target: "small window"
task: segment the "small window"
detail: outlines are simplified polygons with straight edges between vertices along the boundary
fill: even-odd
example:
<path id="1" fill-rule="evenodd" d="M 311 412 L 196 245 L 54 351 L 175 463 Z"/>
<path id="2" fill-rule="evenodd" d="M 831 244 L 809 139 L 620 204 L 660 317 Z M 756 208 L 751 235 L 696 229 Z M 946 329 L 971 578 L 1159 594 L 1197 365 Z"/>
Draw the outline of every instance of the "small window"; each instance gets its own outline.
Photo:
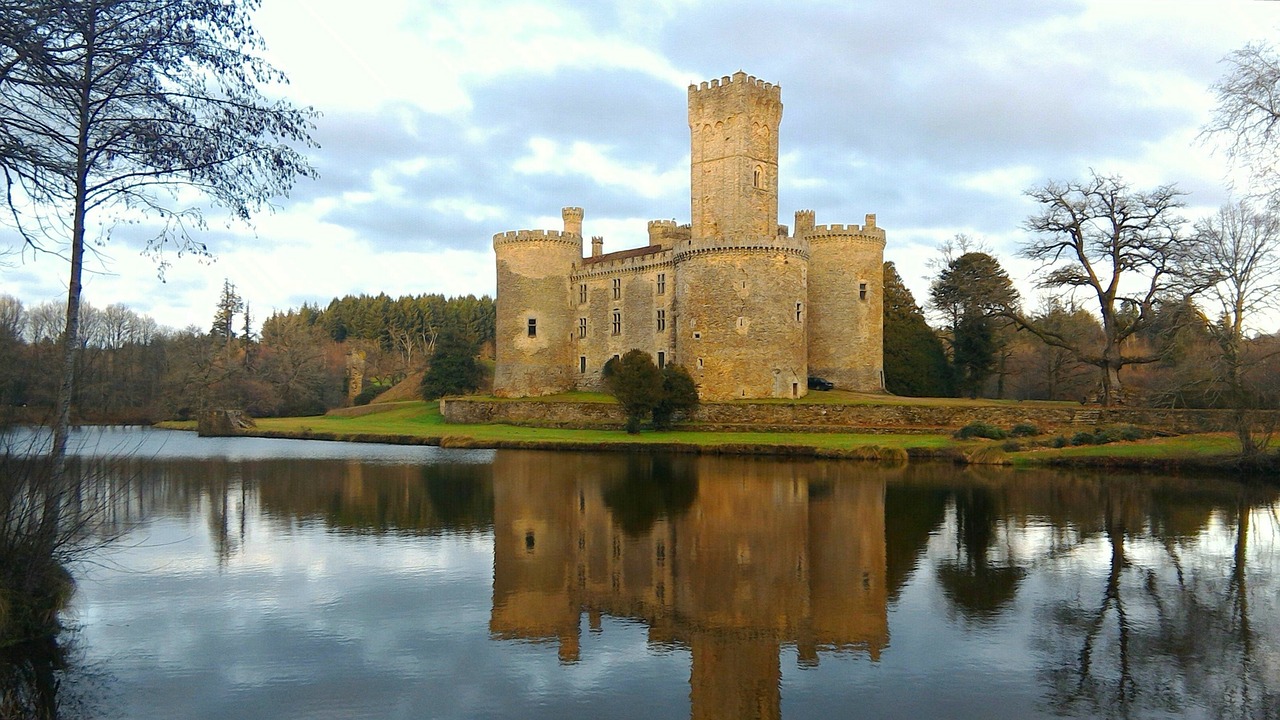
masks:
<path id="1" fill-rule="evenodd" d="M 867 298 L 867 283 L 862 281 L 859 285 L 859 299 L 865 301 Z"/>
<path id="2" fill-rule="evenodd" d="M 587 360 L 586 356 L 580 356 L 579 361 L 579 370 L 580 374 L 585 374 L 587 370 Z"/>
<path id="3" fill-rule="evenodd" d="M 761 188 L 762 172 L 762 168 L 758 166 L 754 169 L 753 184 L 753 188 Z"/>
<path id="4" fill-rule="evenodd" d="M 616 300 L 620 299 L 621 295 L 621 278 L 615 278 L 612 282 L 613 295 L 613 299 Z"/>
<path id="5" fill-rule="evenodd" d="M 795 310 L 796 320 L 798 322 L 802 322 L 802 316 L 803 308 L 802 303 L 798 302 L 797 301 Z"/>
<path id="6" fill-rule="evenodd" d="M 696 361 L 696 366 L 699 370 L 703 369 L 704 365 L 703 358 L 698 357 Z"/>
<path id="7" fill-rule="evenodd" d="M 585 338 L 587 334 L 587 318 L 583 317 L 579 318 L 578 331 L 578 338 Z"/>
<path id="8" fill-rule="evenodd" d="M 615 336 L 621 334 L 621 314 L 619 310 L 614 310 L 612 314 L 612 332 Z"/>
<path id="9" fill-rule="evenodd" d="M 657 331 L 660 332 L 665 331 L 666 327 L 666 313 L 665 309 L 660 309 L 656 311 L 657 313 L 657 318 L 656 322 L 657 326 Z"/>
<path id="10" fill-rule="evenodd" d="M 579 289 L 579 303 L 584 305 L 587 301 L 587 284 L 580 284 Z"/>
<path id="11" fill-rule="evenodd" d="M 529 318 L 527 328 L 527 335 L 531 338 L 536 337 L 537 333 L 536 318 Z"/>
<path id="12" fill-rule="evenodd" d="M 699 332 L 694 332 L 693 335 L 693 339 L 698 340 L 702 339 L 701 338 L 701 333 Z"/>
<path id="13" fill-rule="evenodd" d="M 740 315 L 737 319 L 737 328 L 741 328 L 745 327 L 745 318 Z"/>
<path id="14" fill-rule="evenodd" d="M 659 369 L 663 369 L 665 366 L 665 352 L 661 351 L 657 351 L 657 365 Z"/>
<path id="15" fill-rule="evenodd" d="M 656 287 L 656 291 L 659 296 L 665 294 L 665 288 L 666 284 L 665 273 L 659 273 L 657 276 Z"/>

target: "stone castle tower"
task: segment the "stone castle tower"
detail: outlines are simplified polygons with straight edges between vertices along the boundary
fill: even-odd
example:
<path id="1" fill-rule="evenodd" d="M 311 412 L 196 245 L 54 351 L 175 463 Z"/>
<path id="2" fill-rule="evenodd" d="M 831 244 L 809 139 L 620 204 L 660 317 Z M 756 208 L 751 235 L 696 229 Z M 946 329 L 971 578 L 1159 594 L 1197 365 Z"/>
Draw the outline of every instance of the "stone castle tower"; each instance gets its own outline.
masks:
<path id="1" fill-rule="evenodd" d="M 601 387 L 603 364 L 635 347 L 650 353 L 660 365 L 675 361 L 691 371 L 703 400 L 804 396 L 809 376 L 823 376 L 845 390 L 882 391 L 882 266 L 885 235 L 869 214 L 864 225 L 816 225 L 813 211 L 798 211 L 794 234 L 778 222 L 778 134 L 782 113 L 780 87 L 740 73 L 688 87 L 688 107 L 691 144 L 691 224 L 659 219 L 649 222 L 649 245 L 605 254 L 602 238 L 592 238 L 590 257 L 583 257 L 582 208 L 564 208 L 562 231 L 515 231 L 493 236 L 497 263 L 497 345 L 494 393 L 500 396 L 527 396 Z"/>

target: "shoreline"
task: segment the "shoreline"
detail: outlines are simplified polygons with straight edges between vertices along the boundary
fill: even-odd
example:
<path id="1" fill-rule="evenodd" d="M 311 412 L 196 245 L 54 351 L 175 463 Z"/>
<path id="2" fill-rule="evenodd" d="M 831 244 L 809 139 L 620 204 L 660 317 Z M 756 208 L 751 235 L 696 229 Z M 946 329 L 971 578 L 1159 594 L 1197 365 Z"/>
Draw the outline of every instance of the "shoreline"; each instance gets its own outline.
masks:
<path id="1" fill-rule="evenodd" d="M 1236 440 L 1220 432 L 1095 445 L 1049 447 L 1051 439 L 1070 435 L 1072 428 L 1059 428 L 1032 439 L 1007 440 L 957 439 L 945 428 L 896 428 L 888 434 L 881 428 L 814 429 L 808 432 L 745 429 L 711 430 L 678 427 L 672 430 L 628 435 L 619 430 L 593 428 L 569 429 L 495 423 L 446 424 L 435 403 L 408 402 L 381 409 L 297 418 L 261 418 L 252 426 L 221 434 L 250 437 L 434 446 L 455 449 L 525 449 L 579 452 L 657 452 L 855 460 L 895 463 L 932 461 L 969 465 L 995 465 L 1019 467 L 1106 468 L 1172 473 L 1213 473 L 1276 478 L 1276 468 L 1240 468 Z M 195 422 L 156 424 L 161 428 L 193 430 Z"/>

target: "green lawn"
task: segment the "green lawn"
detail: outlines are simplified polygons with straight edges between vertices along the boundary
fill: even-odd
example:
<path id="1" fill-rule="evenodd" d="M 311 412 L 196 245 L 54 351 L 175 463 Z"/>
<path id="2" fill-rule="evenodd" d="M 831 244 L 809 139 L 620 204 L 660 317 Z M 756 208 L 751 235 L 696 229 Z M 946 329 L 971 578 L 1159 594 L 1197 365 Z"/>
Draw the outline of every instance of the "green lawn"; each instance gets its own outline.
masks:
<path id="1" fill-rule="evenodd" d="M 541 428 L 495 424 L 466 425 L 445 423 L 436 402 L 396 403 L 395 409 L 357 417 L 323 416 L 292 418 L 264 418 L 257 420 L 258 430 L 266 433 L 331 434 L 336 436 L 383 435 L 419 438 L 448 437 L 468 438 L 479 441 L 530 441 L 571 444 L 593 443 L 684 444 L 697 446 L 742 445 L 797 446 L 831 449 L 843 449 L 873 445 L 889 448 L 942 448 L 956 443 L 950 437 L 942 435 L 899 434 L 725 432 L 712 432 L 676 430 L 628 435 L 619 430 Z M 573 400 L 579 400 L 584 393 L 574 393 Z"/>
<path id="2" fill-rule="evenodd" d="M 1091 464 L 1166 464 L 1211 465 L 1225 463 L 1239 453 L 1238 441 L 1229 433 L 1212 433 L 1078 447 L 1028 447 L 1024 450 L 1006 451 L 1004 441 L 958 440 L 948 434 L 882 434 L 843 432 L 744 432 L 676 430 L 629 435 L 618 429 L 560 429 L 495 424 L 457 425 L 444 423 L 437 402 L 408 401 L 395 403 L 368 414 L 353 416 L 334 415 L 286 418 L 264 418 L 257 420 L 257 434 L 330 439 L 334 440 L 395 442 L 408 439 L 443 445 L 478 447 L 519 446 L 561 446 L 578 449 L 588 446 L 615 449 L 624 446 L 686 446 L 740 452 L 761 451 L 766 448 L 811 448 L 823 455 L 901 458 L 907 453 L 955 457 L 963 454 L 972 462 L 1003 463 L 1026 465 L 1073 461 Z M 610 396 L 599 393 L 570 393 L 540 400 L 614 402 Z M 836 400 L 842 393 L 813 393 L 823 402 Z M 164 428 L 193 429 L 194 423 L 161 423 Z M 1046 443 L 1049 438 L 1043 436 L 1021 444 Z M 944 399 L 936 403 L 966 403 L 971 401 Z M 882 402 L 900 399 L 874 396 Z"/>

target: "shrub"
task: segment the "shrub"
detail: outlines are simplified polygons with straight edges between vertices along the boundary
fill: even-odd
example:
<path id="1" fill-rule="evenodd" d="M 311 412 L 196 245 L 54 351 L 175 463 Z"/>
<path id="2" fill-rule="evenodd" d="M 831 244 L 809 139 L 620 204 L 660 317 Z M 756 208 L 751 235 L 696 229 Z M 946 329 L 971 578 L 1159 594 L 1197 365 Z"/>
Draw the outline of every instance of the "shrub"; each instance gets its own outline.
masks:
<path id="1" fill-rule="evenodd" d="M 981 421 L 968 424 L 956 432 L 955 436 L 960 439 L 967 439 L 975 437 L 1000 440 L 1007 438 L 1007 434 L 1003 429 Z"/>
<path id="2" fill-rule="evenodd" d="M 671 364 L 661 369 L 662 379 L 660 396 L 652 410 L 652 424 L 655 429 L 669 429 L 677 413 L 686 413 L 698 404 L 698 396 L 696 384 L 690 374 L 682 366 Z"/>
<path id="3" fill-rule="evenodd" d="M 1033 424 L 1027 423 L 1020 423 L 1013 426 L 1010 431 L 1010 436 L 1015 438 L 1022 437 L 1032 437 L 1040 434 L 1039 428 Z"/>
<path id="4" fill-rule="evenodd" d="M 369 386 L 354 397 L 352 402 L 354 406 L 361 406 L 369 404 L 371 401 L 389 389 L 390 386 Z"/>
<path id="5" fill-rule="evenodd" d="M 618 358 L 612 359 L 606 364 L 604 373 L 606 386 L 622 407 L 626 416 L 626 432 L 630 434 L 638 433 L 643 419 L 653 413 L 663 395 L 663 375 L 648 353 L 634 348 Z"/>
<path id="6" fill-rule="evenodd" d="M 1057 448 L 1062 448 L 1068 445 L 1068 441 L 1066 437 L 1060 435 L 1054 437 L 1051 442 L 1052 447 Z"/>

